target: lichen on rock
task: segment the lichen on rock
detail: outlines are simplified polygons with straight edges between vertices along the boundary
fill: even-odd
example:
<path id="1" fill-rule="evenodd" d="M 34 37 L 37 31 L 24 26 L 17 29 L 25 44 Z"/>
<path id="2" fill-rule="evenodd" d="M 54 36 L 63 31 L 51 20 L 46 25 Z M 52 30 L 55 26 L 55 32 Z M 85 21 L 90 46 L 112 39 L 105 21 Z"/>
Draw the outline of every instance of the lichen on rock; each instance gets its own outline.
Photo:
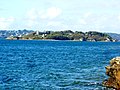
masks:
<path id="1" fill-rule="evenodd" d="M 106 75 L 108 75 L 109 76 L 108 80 L 103 81 L 103 86 L 104 86 L 116 89 L 116 90 L 120 90 L 120 57 L 115 57 L 117 58 L 113 58 L 110 62 L 110 65 L 105 67 L 106 69 Z"/>

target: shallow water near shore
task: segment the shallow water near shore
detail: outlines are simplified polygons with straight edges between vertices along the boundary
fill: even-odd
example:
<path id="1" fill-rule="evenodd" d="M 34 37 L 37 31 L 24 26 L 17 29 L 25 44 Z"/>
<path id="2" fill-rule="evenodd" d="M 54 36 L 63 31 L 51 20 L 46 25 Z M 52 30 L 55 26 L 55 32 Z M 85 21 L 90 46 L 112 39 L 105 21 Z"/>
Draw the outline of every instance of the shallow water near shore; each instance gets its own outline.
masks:
<path id="1" fill-rule="evenodd" d="M 0 90 L 106 90 L 104 89 L 106 88 L 101 85 L 102 81 L 106 79 L 107 77 L 105 74 L 105 66 L 109 64 L 109 60 L 113 58 L 113 57 L 120 56 L 120 42 L 89 42 L 69 41 L 50 41 L 30 40 L 0 40 Z"/>

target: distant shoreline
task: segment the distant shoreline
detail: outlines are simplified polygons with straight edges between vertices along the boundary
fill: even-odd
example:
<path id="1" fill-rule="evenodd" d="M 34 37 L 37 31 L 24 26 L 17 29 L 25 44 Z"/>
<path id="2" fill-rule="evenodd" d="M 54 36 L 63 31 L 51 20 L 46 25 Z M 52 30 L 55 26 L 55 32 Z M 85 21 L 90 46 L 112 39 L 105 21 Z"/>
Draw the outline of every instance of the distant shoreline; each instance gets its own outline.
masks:
<path id="1" fill-rule="evenodd" d="M 79 42 L 83 41 L 96 42 L 100 41 L 105 42 L 114 42 L 118 41 L 107 34 L 99 32 L 94 31 L 84 32 L 86 33 L 78 31 L 74 32 L 70 30 L 65 30 L 67 31 L 53 31 L 55 32 L 51 31 L 40 32 L 38 31 L 34 32 L 26 34 L 27 35 L 12 36 L 6 38 L 6 39 L 11 40 L 42 40 L 57 41 L 65 40 L 72 41 L 81 41 Z"/>
<path id="2" fill-rule="evenodd" d="M 112 42 L 114 41 L 86 41 L 74 40 L 60 40 L 48 39 L 20 39 L 17 41 L 66 41 L 79 42 Z M 7 39 L 0 39 L 3 40 L 8 40 L 15 41 L 17 40 Z M 120 41 L 116 41 L 114 42 L 119 42 Z"/>

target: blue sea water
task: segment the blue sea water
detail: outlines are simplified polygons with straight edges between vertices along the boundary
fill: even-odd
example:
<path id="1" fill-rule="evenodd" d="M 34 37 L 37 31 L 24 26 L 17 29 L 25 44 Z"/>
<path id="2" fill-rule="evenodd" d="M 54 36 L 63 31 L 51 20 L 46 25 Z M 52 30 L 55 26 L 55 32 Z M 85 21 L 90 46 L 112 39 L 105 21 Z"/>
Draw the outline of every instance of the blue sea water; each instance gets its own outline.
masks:
<path id="1" fill-rule="evenodd" d="M 109 60 L 113 58 L 113 57 L 120 56 L 120 42 L 89 42 L 69 41 L 50 41 L 30 40 L 0 40 L 0 90 L 106 90 L 104 89 L 106 88 L 101 85 L 102 81 L 108 78 L 105 74 L 105 66 L 109 64 Z"/>

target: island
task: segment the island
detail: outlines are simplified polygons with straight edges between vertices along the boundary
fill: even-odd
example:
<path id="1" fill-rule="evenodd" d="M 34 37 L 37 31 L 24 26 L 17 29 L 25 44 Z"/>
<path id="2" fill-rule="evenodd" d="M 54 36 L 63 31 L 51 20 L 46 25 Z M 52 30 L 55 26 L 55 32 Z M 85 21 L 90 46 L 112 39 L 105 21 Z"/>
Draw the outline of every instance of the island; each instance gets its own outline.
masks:
<path id="1" fill-rule="evenodd" d="M 82 41 L 90 41 L 95 42 L 99 41 L 110 42 L 114 42 L 117 40 L 115 39 L 114 39 L 109 35 L 108 34 L 94 31 L 85 32 L 77 31 L 73 32 L 72 30 L 66 30 L 64 31 L 45 31 L 43 32 L 35 31 L 25 35 L 19 36 L 11 36 L 6 38 L 6 39 L 11 40 L 67 40 Z"/>

